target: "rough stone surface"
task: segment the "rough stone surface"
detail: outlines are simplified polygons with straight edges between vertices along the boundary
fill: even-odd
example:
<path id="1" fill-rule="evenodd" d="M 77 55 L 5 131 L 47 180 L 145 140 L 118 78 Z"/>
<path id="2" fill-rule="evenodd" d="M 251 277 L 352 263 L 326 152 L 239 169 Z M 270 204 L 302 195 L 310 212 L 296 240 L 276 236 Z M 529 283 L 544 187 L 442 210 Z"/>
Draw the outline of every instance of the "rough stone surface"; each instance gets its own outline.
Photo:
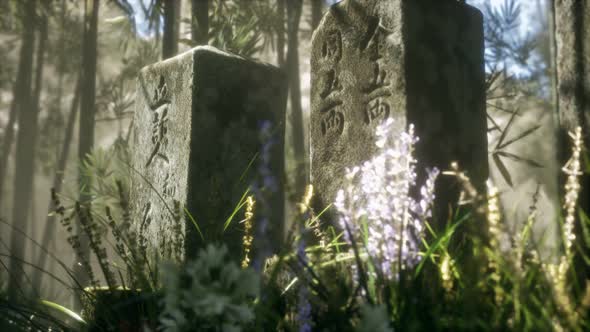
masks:
<path id="1" fill-rule="evenodd" d="M 590 2 L 575 0 L 556 0 L 554 4 L 555 20 L 555 31 L 557 86 L 560 125 L 566 130 L 574 132 L 577 126 L 586 126 L 585 130 L 586 136 L 586 142 L 590 142 L 590 135 L 587 130 L 590 122 L 590 103 L 587 96 L 590 88 Z"/>
<path id="2" fill-rule="evenodd" d="M 193 256 L 204 243 L 186 212 L 190 214 L 199 225 L 206 242 L 220 241 L 227 244 L 233 257 L 241 260 L 243 225 L 237 222 L 243 218 L 243 213 L 236 216 L 228 229 L 224 231 L 224 224 L 250 185 L 256 181 L 260 161 L 257 157 L 262 143 L 259 139 L 259 128 L 265 122 L 272 123 L 274 144 L 265 161 L 277 180 L 277 189 L 270 202 L 273 207 L 269 220 L 268 234 L 280 241 L 282 235 L 284 150 L 284 120 L 286 97 L 286 79 L 281 71 L 272 66 L 255 62 L 205 46 L 193 49 L 185 53 L 142 69 L 138 79 L 133 140 L 133 174 L 131 195 L 131 207 L 138 231 L 140 244 L 161 257 L 180 259 Z"/>
<path id="3" fill-rule="evenodd" d="M 567 133 L 575 131 L 578 126 L 582 128 L 583 142 L 586 148 L 590 147 L 590 2 L 585 0 L 556 0 L 552 3 L 554 7 L 555 37 L 555 44 L 556 90 L 554 91 L 557 95 L 556 104 L 558 110 L 559 136 L 558 160 L 561 165 L 565 165 L 572 155 L 571 139 Z M 579 207 L 586 212 L 590 211 L 590 175 L 584 174 L 579 178 L 581 189 L 578 200 Z M 584 248 L 582 229 L 577 226 L 575 230 L 577 234 L 576 239 Z M 563 172 L 560 181 L 560 188 L 565 188 L 566 177 Z M 586 276 L 590 274 L 590 267 L 584 271 Z M 590 250 L 586 250 L 586 254 L 590 254 Z"/>
<path id="4" fill-rule="evenodd" d="M 424 168 L 435 166 L 447 170 L 451 162 L 456 161 L 468 172 L 477 187 L 483 190 L 488 173 L 487 156 L 483 22 L 482 14 L 474 8 L 454 0 L 392 0 L 388 1 L 360 0 L 332 6 L 313 35 L 311 67 L 311 177 L 317 193 L 316 202 L 317 208 L 322 208 L 333 202 L 335 194 L 341 185 L 345 168 L 359 165 L 375 153 L 374 135 L 376 126 L 389 117 L 394 118 L 399 131 L 412 122 L 420 139 L 415 155 L 419 161 L 419 182 Z M 449 202 L 457 199 L 457 189 L 437 192 Z"/>

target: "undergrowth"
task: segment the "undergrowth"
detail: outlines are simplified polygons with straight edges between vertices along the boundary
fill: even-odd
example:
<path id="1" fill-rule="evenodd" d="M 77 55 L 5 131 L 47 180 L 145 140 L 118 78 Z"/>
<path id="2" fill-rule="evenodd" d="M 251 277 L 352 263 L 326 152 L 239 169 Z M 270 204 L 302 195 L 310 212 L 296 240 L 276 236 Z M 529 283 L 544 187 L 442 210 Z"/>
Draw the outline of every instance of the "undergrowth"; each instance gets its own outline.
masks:
<path id="1" fill-rule="evenodd" d="M 574 149 L 571 161 L 562 169 L 568 177 L 561 221 L 562 243 L 558 259 L 543 261 L 532 234 L 538 211 L 536 193 L 527 219 L 516 232 L 509 232 L 500 212 L 498 191 L 489 183 L 487 193 L 477 192 L 457 164 L 440 173 L 431 169 L 425 182 L 418 187 L 412 151 L 415 141 L 410 130 L 402 139 L 393 136 L 383 127 L 382 140 L 377 141 L 382 154 L 347 173 L 346 184 L 333 205 L 339 219 L 328 224 L 323 211 L 316 211 L 310 206 L 314 188 L 310 186 L 302 198 L 281 249 L 259 267 L 252 266 L 262 253 L 256 250 L 257 222 L 264 210 L 257 211 L 257 195 L 245 197 L 239 205 L 244 221 L 233 226 L 244 228 L 244 252 L 242 257 L 230 257 L 224 245 L 212 243 L 198 253 L 195 259 L 184 262 L 162 262 L 160 257 L 149 256 L 131 219 L 126 182 L 113 182 L 118 198 L 116 204 L 64 206 L 58 193 L 52 193 L 55 213 L 69 235 L 68 241 L 75 252 L 81 250 L 81 236 L 85 238 L 94 257 L 80 263 L 88 275 L 89 284 L 80 285 L 70 265 L 41 247 L 70 277 L 66 281 L 46 271 L 40 271 L 82 298 L 83 312 L 75 313 L 61 305 L 40 299 L 22 283 L 21 300 L 8 299 L 5 292 L 0 293 L 0 330 L 73 331 L 358 331 L 584 331 L 590 329 L 590 280 L 582 272 L 590 260 L 585 254 L 590 246 L 590 218 L 576 205 L 580 189 L 579 178 L 589 169 L 582 159 L 581 132 L 571 133 Z M 452 176 L 463 188 L 462 203 L 455 206 L 448 220 L 433 220 L 430 210 L 434 201 L 433 188 L 437 176 Z M 574 223 L 578 223 L 583 233 L 576 238 Z M 415 186 L 421 197 L 409 196 Z M 482 231 L 463 236 L 474 228 Z M 80 236 L 75 232 L 76 226 L 83 231 Z M 1 263 L 11 255 L 3 253 Z"/>

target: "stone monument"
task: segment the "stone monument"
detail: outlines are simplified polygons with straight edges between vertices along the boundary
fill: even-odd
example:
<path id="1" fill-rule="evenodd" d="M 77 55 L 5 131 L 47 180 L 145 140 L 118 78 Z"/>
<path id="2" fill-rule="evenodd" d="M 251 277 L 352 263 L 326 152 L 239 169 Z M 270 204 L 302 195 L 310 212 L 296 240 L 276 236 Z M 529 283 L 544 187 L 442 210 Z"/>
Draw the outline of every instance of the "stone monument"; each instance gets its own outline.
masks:
<path id="1" fill-rule="evenodd" d="M 149 66 L 141 70 L 138 80 L 133 133 L 131 208 L 139 235 L 139 245 L 147 249 L 149 254 L 178 260 L 194 256 L 198 248 L 209 242 L 224 242 L 237 260 L 241 259 L 243 227 L 239 222 L 244 214 L 237 215 L 227 229 L 225 224 L 246 191 L 256 181 L 259 164 L 263 161 L 276 178 L 276 193 L 270 198 L 273 209 L 269 212 L 267 233 L 279 244 L 283 233 L 283 193 L 285 109 L 286 103 L 286 78 L 280 69 L 220 51 L 212 47 L 202 46 L 172 58 Z M 266 151 L 265 160 L 258 158 L 261 147 L 266 143 L 259 140 L 260 126 L 272 126 L 272 150 Z"/>
<path id="2" fill-rule="evenodd" d="M 388 118 L 393 118 L 400 132 L 411 122 L 420 140 L 416 148 L 418 182 L 424 175 L 424 167 L 435 166 L 442 170 L 449 169 L 451 161 L 457 161 L 462 169 L 466 171 L 478 189 L 485 190 L 485 182 L 488 176 L 486 124 L 483 17 L 477 9 L 455 0 L 357 0 L 342 2 L 331 7 L 312 37 L 311 77 L 311 180 L 316 190 L 316 208 L 321 209 L 334 201 L 336 192 L 341 188 L 345 168 L 359 165 L 375 154 L 374 138 L 376 126 Z M 458 188 L 448 178 L 440 177 L 437 194 L 445 201 L 438 200 L 438 205 L 444 208 L 438 212 L 443 213 L 448 203 L 457 202 Z"/>

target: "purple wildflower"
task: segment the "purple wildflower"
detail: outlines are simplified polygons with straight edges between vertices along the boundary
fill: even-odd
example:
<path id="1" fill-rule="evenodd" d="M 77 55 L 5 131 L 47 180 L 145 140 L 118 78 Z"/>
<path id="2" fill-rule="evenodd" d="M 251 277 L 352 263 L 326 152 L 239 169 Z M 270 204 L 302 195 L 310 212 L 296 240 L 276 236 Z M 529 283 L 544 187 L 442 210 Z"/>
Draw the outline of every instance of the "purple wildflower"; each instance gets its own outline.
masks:
<path id="1" fill-rule="evenodd" d="M 376 129 L 376 145 L 380 149 L 380 153 L 359 167 L 347 170 L 345 187 L 338 192 L 334 205 L 340 216 L 340 226 L 344 229 L 348 226 L 358 243 L 362 243 L 362 233 L 365 228 L 367 233 L 364 250 L 374 258 L 386 278 L 391 279 L 398 275 L 398 265 L 403 269 L 417 265 L 420 259 L 419 253 L 420 237 L 424 228 L 424 220 L 430 216 L 430 208 L 434 199 L 434 184 L 438 173 L 437 169 L 428 170 L 428 175 L 424 185 L 421 189 L 421 198 L 416 200 L 410 196 L 410 191 L 416 184 L 415 160 L 413 156 L 413 148 L 419 139 L 414 134 L 412 124 L 407 131 L 396 137 L 391 134 L 394 130 L 393 120 L 390 119 Z M 344 238 L 350 242 L 349 236 L 345 231 Z"/>
<path id="2" fill-rule="evenodd" d="M 297 321 L 299 325 L 299 332 L 312 332 L 312 326 L 311 313 L 312 309 L 309 300 L 309 291 L 306 283 L 310 281 L 306 279 L 306 274 L 307 273 L 303 272 L 301 276 L 301 283 L 299 287 L 298 294 L 297 309 Z M 297 256 L 302 266 L 305 272 L 305 267 L 308 263 L 308 259 L 305 250 L 304 229 L 302 230 L 297 249 Z"/>
<path id="3" fill-rule="evenodd" d="M 266 258 L 270 256 L 271 246 L 268 240 L 269 217 L 271 214 L 270 197 L 278 191 L 277 181 L 271 170 L 271 156 L 272 150 L 276 142 L 272 132 L 273 127 L 271 121 L 262 121 L 259 125 L 259 140 L 261 145 L 261 149 L 258 158 L 257 180 L 252 184 L 252 190 L 256 198 L 258 209 L 258 217 L 255 223 L 256 255 L 253 260 L 253 266 L 256 271 L 262 271 Z"/>
<path id="4" fill-rule="evenodd" d="M 308 291 L 307 287 L 302 285 L 299 289 L 298 296 L 298 304 L 297 321 L 299 324 L 299 332 L 312 332 L 311 317 L 311 309 L 312 311 L 311 305 L 308 300 Z"/>

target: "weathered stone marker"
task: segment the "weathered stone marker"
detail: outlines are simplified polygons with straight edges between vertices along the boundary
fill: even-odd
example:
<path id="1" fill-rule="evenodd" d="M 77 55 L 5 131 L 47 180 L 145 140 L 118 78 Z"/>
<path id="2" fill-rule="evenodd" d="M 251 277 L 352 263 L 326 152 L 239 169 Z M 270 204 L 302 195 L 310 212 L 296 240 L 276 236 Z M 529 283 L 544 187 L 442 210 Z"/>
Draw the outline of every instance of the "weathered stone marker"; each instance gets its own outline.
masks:
<path id="1" fill-rule="evenodd" d="M 133 141 L 133 174 L 131 196 L 131 207 L 139 236 L 140 245 L 145 246 L 151 254 L 179 259 L 194 256 L 198 247 L 204 243 L 189 216 L 198 224 L 206 242 L 225 242 L 236 260 L 241 260 L 243 227 L 239 222 L 244 214 L 237 215 L 224 232 L 224 224 L 248 188 L 256 179 L 259 162 L 265 162 L 278 181 L 276 193 L 271 197 L 272 210 L 269 218 L 268 233 L 278 244 L 282 236 L 283 197 L 282 183 L 284 167 L 284 137 L 286 93 L 286 79 L 280 70 L 272 66 L 255 62 L 205 46 L 195 48 L 185 53 L 142 69 L 138 79 Z M 259 139 L 259 126 L 272 123 L 273 144 L 271 151 L 266 151 L 264 161 L 257 157 L 263 143 Z"/>
<path id="2" fill-rule="evenodd" d="M 403 130 L 409 123 L 413 123 L 420 140 L 416 148 L 416 157 L 420 163 L 418 169 L 435 166 L 443 170 L 448 169 L 451 161 L 457 161 L 462 169 L 467 171 L 475 185 L 483 190 L 488 176 L 485 98 L 483 19 L 479 11 L 456 0 L 356 0 L 332 6 L 313 35 L 311 67 L 311 180 L 317 190 L 316 204 L 319 209 L 333 202 L 337 191 L 341 188 L 345 168 L 359 165 L 375 154 L 374 137 L 376 126 L 389 117 L 394 118 L 399 130 Z M 450 191 L 437 193 L 448 202 L 457 202 L 457 187 Z"/>

